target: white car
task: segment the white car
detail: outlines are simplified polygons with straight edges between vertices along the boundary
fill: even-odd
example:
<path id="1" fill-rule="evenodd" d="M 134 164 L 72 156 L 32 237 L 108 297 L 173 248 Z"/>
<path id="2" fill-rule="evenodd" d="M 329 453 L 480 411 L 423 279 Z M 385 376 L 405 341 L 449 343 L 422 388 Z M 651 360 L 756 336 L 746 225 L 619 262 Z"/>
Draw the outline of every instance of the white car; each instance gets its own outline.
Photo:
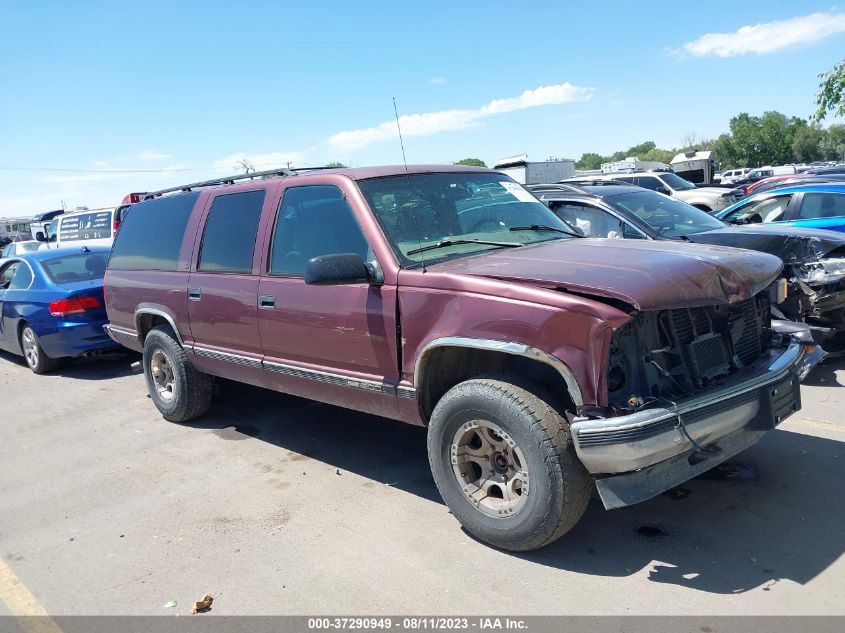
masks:
<path id="1" fill-rule="evenodd" d="M 737 180 L 744 177 L 744 176 L 749 170 L 749 168 L 741 168 L 737 169 L 727 170 L 721 173 L 721 177 L 719 181 L 721 185 L 731 184 Z"/>
<path id="2" fill-rule="evenodd" d="M 13 258 L 23 253 L 38 251 L 41 243 L 35 240 L 27 240 L 8 243 L 0 252 L 0 263 L 6 259 Z"/>
<path id="3" fill-rule="evenodd" d="M 111 247 L 114 240 L 117 216 L 115 207 L 103 209 L 84 210 L 67 213 L 59 216 L 51 222 L 46 235 L 40 232 L 37 236 L 42 243 L 40 248 L 60 248 L 64 246 L 102 246 Z"/>
<path id="4" fill-rule="evenodd" d="M 672 172 L 656 171 L 613 174 L 607 174 L 597 177 L 568 179 L 560 182 L 577 184 L 587 181 L 598 183 L 610 180 L 636 185 L 660 193 L 671 196 L 709 213 L 713 213 L 724 209 L 738 201 L 740 197 L 739 193 L 727 188 L 715 187 L 697 187 Z"/>

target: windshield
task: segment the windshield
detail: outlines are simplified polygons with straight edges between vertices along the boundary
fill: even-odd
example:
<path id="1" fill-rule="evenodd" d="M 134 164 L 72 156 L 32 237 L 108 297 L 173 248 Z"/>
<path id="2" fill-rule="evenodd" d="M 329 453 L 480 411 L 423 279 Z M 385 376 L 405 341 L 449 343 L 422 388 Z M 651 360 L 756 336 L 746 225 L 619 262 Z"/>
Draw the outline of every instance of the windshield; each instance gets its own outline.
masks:
<path id="1" fill-rule="evenodd" d="M 28 241 L 16 244 L 16 249 L 18 253 L 33 252 L 37 251 L 41 243 L 37 241 Z"/>
<path id="2" fill-rule="evenodd" d="M 660 235 L 666 237 L 677 237 L 724 228 L 723 223 L 704 212 L 680 201 L 649 191 L 619 194 L 605 198 L 609 203 L 622 210 L 634 214 Z"/>
<path id="3" fill-rule="evenodd" d="M 551 240 L 568 239 L 573 237 L 553 230 L 573 231 L 523 187 L 502 174 L 492 173 L 448 172 L 383 177 L 360 181 L 358 185 L 371 209 L 383 228 L 394 250 L 404 265 L 471 254 L 512 245 L 516 246 Z M 512 232 L 511 227 L 525 227 Z"/>
<path id="4" fill-rule="evenodd" d="M 660 178 L 672 189 L 678 191 L 695 189 L 695 185 L 672 173 L 667 173 L 663 174 L 660 174 Z"/>

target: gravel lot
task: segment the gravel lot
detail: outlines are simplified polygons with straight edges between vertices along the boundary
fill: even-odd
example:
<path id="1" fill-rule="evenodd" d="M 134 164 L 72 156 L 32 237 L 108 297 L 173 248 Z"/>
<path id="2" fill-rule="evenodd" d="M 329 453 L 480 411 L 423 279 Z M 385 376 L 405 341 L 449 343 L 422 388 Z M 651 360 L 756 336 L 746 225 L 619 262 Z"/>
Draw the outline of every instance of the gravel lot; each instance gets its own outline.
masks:
<path id="1" fill-rule="evenodd" d="M 35 377 L 17 357 L 0 353 L 0 616 L 21 608 L 22 587 L 50 614 L 187 614 L 192 601 L 207 593 L 214 595 L 213 614 L 845 614 L 845 538 L 843 500 L 845 361 L 838 360 L 816 369 L 803 388 L 804 409 L 739 458 L 741 478 L 701 478 L 686 484 L 680 494 L 662 496 L 631 508 L 607 512 L 595 500 L 577 528 L 555 544 L 534 553 L 515 555 L 494 550 L 468 538 L 442 504 L 427 469 L 425 430 L 249 387 L 227 384 L 212 412 L 193 426 L 165 422 L 148 399 L 142 375 L 130 367 L 136 356 L 70 363 L 55 375 Z M 18 598 L 9 597 L 10 578 L 19 579 Z"/>

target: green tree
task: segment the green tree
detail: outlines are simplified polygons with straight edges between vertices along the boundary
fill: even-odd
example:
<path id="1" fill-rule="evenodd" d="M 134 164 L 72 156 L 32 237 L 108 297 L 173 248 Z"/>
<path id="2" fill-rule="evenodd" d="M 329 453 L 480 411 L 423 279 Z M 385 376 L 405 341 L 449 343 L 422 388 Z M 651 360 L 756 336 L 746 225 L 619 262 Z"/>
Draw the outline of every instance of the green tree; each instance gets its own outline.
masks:
<path id="1" fill-rule="evenodd" d="M 576 168 L 580 170 L 591 170 L 600 169 L 602 162 L 609 162 L 607 158 L 596 153 L 589 152 L 583 154 L 580 159 L 576 163 Z"/>
<path id="2" fill-rule="evenodd" d="M 652 141 L 647 141 L 630 147 L 622 158 L 623 159 L 630 156 L 642 159 L 642 156 L 655 149 L 656 149 L 656 144 Z"/>
<path id="3" fill-rule="evenodd" d="M 330 168 L 345 168 L 348 166 L 338 161 L 333 161 L 326 163 L 325 167 Z"/>
<path id="4" fill-rule="evenodd" d="M 821 158 L 825 160 L 845 160 L 845 125 L 837 124 L 829 127 L 823 134 L 820 145 Z"/>
<path id="5" fill-rule="evenodd" d="M 725 133 L 709 143 L 709 148 L 715 156 L 715 161 L 725 169 L 733 167 L 743 167 L 747 165 L 740 161 L 738 154 L 732 135 Z"/>
<path id="6" fill-rule="evenodd" d="M 455 164 L 460 165 L 470 166 L 477 167 L 487 167 L 485 162 L 477 158 L 466 158 L 456 162 Z"/>
<path id="7" fill-rule="evenodd" d="M 830 112 L 835 116 L 845 116 L 845 58 L 829 71 L 820 74 L 819 79 L 821 80 L 816 98 L 817 109 L 814 115 L 815 121 L 822 121 Z"/>
<path id="8" fill-rule="evenodd" d="M 822 158 L 822 141 L 825 135 L 824 131 L 815 126 L 807 126 L 805 125 L 796 130 L 792 140 L 792 155 L 796 161 L 808 163 Z"/>
<path id="9" fill-rule="evenodd" d="M 668 164 L 677 153 L 675 150 L 665 150 L 655 147 L 642 154 L 637 155 L 641 160 L 648 161 L 656 161 Z"/>
<path id="10" fill-rule="evenodd" d="M 753 117 L 747 113 L 743 112 L 732 118 L 729 124 L 732 140 L 734 146 L 737 166 L 742 167 L 758 166 L 762 164 L 762 137 L 761 126 L 759 117 Z"/>

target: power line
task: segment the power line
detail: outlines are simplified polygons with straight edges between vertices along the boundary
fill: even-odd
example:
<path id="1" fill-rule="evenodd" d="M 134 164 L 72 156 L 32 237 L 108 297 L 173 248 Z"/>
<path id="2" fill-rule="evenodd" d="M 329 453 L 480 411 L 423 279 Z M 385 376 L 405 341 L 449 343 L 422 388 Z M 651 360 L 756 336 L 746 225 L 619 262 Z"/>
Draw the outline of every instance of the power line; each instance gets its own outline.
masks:
<path id="1" fill-rule="evenodd" d="M 217 169 L 220 167 L 186 168 L 154 169 L 83 169 L 65 168 L 43 167 L 5 166 L 0 166 L 0 171 L 23 171 L 46 172 L 85 173 L 161 173 L 192 171 L 205 171 L 213 169 Z"/>

